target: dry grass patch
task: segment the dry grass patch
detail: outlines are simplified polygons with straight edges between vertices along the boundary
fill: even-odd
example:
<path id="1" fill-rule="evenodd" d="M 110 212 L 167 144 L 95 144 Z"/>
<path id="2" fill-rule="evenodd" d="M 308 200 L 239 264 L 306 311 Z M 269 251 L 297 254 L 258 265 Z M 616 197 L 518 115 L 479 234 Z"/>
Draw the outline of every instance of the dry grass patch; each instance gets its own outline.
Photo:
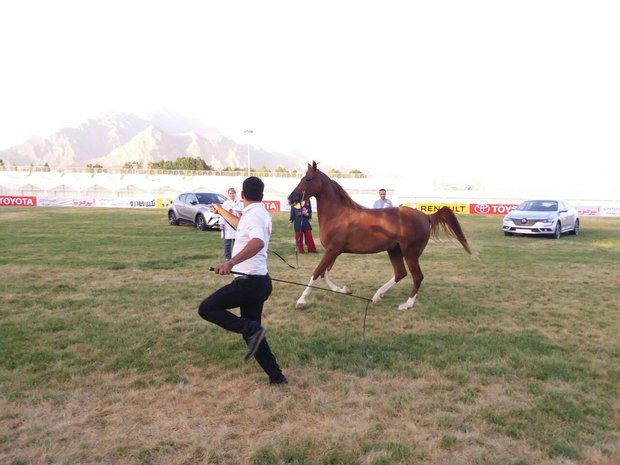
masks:
<path id="1" fill-rule="evenodd" d="M 253 463 L 257 457 L 268 455 L 281 458 L 287 449 L 298 452 L 309 463 L 320 463 L 322 456 L 351 457 L 356 464 L 361 451 L 366 451 L 364 463 L 400 454 L 400 459 L 392 463 L 445 463 L 457 456 L 455 463 L 467 463 L 489 453 L 499 459 L 510 457 L 505 453 L 520 449 L 519 442 L 479 429 L 468 420 L 470 408 L 457 403 L 447 412 L 443 406 L 452 389 L 438 374 L 406 382 L 378 377 L 361 378 L 334 373 L 321 381 L 316 380 L 317 372 L 292 372 L 290 378 L 304 390 L 290 386 L 275 389 L 257 384 L 253 378 L 209 376 L 194 371 L 186 374 L 184 383 L 135 387 L 137 379 L 131 377 L 95 376 L 79 380 L 79 384 L 65 397 L 17 406 L 20 417 L 3 421 L 10 431 L 10 443 L 21 459 L 35 463 L 64 460 L 70 463 L 151 463 L 156 464 L 211 463 Z M 5 404 L 5 412 L 17 409 Z"/>

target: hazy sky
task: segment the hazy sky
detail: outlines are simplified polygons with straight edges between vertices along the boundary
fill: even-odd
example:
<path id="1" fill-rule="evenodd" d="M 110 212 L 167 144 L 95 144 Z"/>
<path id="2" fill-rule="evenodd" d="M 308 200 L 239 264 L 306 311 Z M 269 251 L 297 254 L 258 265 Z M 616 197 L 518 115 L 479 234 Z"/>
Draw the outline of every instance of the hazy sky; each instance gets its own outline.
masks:
<path id="1" fill-rule="evenodd" d="M 243 143 L 245 129 L 252 129 L 251 144 L 300 156 L 304 159 L 345 163 L 351 167 L 459 179 L 527 178 L 544 168 L 540 181 L 613 182 L 620 165 L 620 1 L 498 1 L 316 1 L 308 2 L 257 0 L 251 1 L 21 0 L 2 2 L 0 9 L 0 149 L 23 142 L 28 135 L 48 135 L 65 126 L 74 126 L 103 112 L 120 111 L 141 114 L 166 109 L 197 117 Z"/>

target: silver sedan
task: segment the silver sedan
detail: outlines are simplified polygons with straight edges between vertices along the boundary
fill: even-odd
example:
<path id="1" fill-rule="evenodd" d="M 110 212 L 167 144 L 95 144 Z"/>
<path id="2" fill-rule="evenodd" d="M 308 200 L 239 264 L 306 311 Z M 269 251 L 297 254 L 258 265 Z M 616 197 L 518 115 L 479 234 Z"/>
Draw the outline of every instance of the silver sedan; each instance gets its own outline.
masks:
<path id="1" fill-rule="evenodd" d="M 504 217 L 502 226 L 505 236 L 511 236 L 515 234 L 538 235 L 543 235 L 550 236 L 556 239 L 560 238 L 561 234 L 566 233 L 577 235 L 579 232 L 580 224 L 577 210 L 563 200 L 526 200 Z"/>

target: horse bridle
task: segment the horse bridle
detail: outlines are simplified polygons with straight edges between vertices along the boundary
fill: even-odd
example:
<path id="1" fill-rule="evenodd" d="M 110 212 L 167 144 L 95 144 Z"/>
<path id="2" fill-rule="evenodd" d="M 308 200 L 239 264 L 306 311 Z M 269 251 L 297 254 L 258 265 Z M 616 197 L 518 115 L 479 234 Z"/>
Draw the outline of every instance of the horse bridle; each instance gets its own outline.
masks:
<path id="1" fill-rule="evenodd" d="M 314 177 L 312 176 L 309 177 L 307 176 L 306 175 L 305 180 L 306 186 L 311 182 L 313 181 Z M 305 197 L 306 189 L 302 190 L 302 196 L 301 201 L 305 201 L 306 200 Z"/>

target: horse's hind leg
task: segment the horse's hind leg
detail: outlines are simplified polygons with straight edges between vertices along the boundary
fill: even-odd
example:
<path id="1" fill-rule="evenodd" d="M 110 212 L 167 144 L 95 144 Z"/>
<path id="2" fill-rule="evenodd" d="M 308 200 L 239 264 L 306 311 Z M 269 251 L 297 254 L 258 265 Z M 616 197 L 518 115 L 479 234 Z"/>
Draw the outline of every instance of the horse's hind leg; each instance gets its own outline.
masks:
<path id="1" fill-rule="evenodd" d="M 413 282 L 413 287 L 409 297 L 404 304 L 399 305 L 399 310 L 406 310 L 412 308 L 414 305 L 417 295 L 419 289 L 424 277 L 419 264 L 419 254 L 414 255 L 406 257 L 407 264 L 412 274 Z"/>
<path id="2" fill-rule="evenodd" d="M 387 251 L 394 270 L 394 276 L 377 290 L 372 298 L 372 302 L 375 304 L 380 302 L 382 298 L 390 288 L 407 275 L 403 260 L 403 256 L 399 246 L 396 247 Z"/>

